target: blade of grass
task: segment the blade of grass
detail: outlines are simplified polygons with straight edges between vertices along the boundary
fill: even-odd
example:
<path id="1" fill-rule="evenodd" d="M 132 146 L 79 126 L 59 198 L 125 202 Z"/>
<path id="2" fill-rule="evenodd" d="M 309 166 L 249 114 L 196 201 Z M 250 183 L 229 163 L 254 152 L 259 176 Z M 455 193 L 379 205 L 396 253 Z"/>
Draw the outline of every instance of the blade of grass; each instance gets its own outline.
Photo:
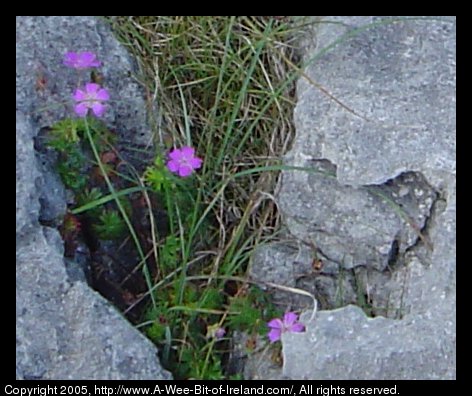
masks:
<path id="1" fill-rule="evenodd" d="M 137 192 L 141 192 L 147 189 L 143 186 L 133 187 L 124 189 L 117 192 L 115 190 L 108 195 L 71 210 L 70 212 L 75 215 L 91 210 L 97 207 L 105 204 L 113 200 L 116 200 L 121 197 Z"/>

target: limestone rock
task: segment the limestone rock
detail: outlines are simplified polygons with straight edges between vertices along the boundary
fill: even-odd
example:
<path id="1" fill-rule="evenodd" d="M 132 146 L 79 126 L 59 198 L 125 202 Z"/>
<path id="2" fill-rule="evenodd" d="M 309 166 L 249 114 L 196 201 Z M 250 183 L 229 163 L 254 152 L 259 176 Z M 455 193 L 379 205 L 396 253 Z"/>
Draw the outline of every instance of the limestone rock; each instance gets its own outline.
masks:
<path id="1" fill-rule="evenodd" d="M 297 88 L 298 102 L 295 111 L 296 139 L 285 161 L 287 165 L 309 167 L 312 171 L 283 171 L 283 183 L 278 198 L 288 230 L 298 242 L 313 245 L 313 250 L 334 268 L 331 275 L 339 281 L 340 268 L 351 273 L 357 278 L 357 290 L 365 299 L 363 309 L 377 317 L 371 319 L 358 307 L 350 306 L 318 312 L 313 321 L 309 321 L 310 311 L 301 316 L 307 327 L 305 334 L 286 334 L 283 338 L 284 365 L 279 374 L 294 379 L 454 379 L 456 374 L 455 341 L 455 259 L 455 19 L 451 17 L 408 19 L 384 17 L 324 17 L 315 30 L 316 36 L 306 40 L 304 60 L 317 59 L 305 68 L 306 76 L 300 78 Z M 263 366 L 247 374 L 249 378 L 274 377 L 273 370 L 265 374 Z M 267 248 L 281 251 L 280 244 Z M 307 254 L 300 265 L 307 266 Z M 252 267 L 258 267 L 257 254 Z M 276 256 L 274 252 L 262 255 Z"/>
<path id="2" fill-rule="evenodd" d="M 128 138 L 140 145 L 149 140 L 150 132 L 146 122 L 146 108 L 142 93 L 129 74 L 133 67 L 132 61 L 104 23 L 93 17 L 31 17 L 21 16 L 17 18 L 16 31 L 17 48 L 16 55 L 16 115 L 17 119 L 16 146 L 16 325 L 17 332 L 16 371 L 17 379 L 169 379 L 171 375 L 160 366 L 156 347 L 121 316 L 119 312 L 85 283 L 84 277 L 70 277 L 64 262 L 62 241 L 57 230 L 40 225 L 64 214 L 66 204 L 64 190 L 52 174 L 45 158 L 35 151 L 34 139 L 42 130 L 71 112 L 70 98 L 76 79 L 75 71 L 64 67 L 61 62 L 66 51 L 90 50 L 96 52 L 103 63 L 103 73 L 107 76 L 112 98 L 118 100 L 108 111 L 105 121 L 123 131 L 122 142 Z"/>

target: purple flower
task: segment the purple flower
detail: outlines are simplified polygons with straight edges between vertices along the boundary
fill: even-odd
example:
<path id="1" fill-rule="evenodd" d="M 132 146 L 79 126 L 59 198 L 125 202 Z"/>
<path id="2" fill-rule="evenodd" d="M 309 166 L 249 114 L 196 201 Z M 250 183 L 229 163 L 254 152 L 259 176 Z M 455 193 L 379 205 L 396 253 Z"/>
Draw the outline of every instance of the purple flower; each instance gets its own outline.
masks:
<path id="1" fill-rule="evenodd" d="M 215 332 L 215 336 L 218 340 L 219 339 L 223 338 L 226 333 L 226 330 L 222 327 L 218 328 Z"/>
<path id="2" fill-rule="evenodd" d="M 186 177 L 192 174 L 193 170 L 200 168 L 203 161 L 199 158 L 195 156 L 195 149 L 191 147 L 185 146 L 180 149 L 176 149 L 172 150 L 169 154 L 169 160 L 167 163 L 167 168 L 172 172 L 177 174 L 182 177 Z"/>
<path id="3" fill-rule="evenodd" d="M 271 329 L 268 334 L 268 337 L 271 343 L 273 343 L 281 339 L 282 333 L 289 332 L 302 332 L 305 330 L 305 326 L 302 323 L 298 322 L 298 315 L 293 312 L 285 312 L 283 319 L 276 318 L 268 322 L 268 327 Z"/>
<path id="4" fill-rule="evenodd" d="M 225 335 L 226 334 L 226 330 L 222 327 L 220 327 L 219 323 L 215 323 L 215 324 L 207 326 L 207 331 L 206 338 L 209 339 L 221 340 Z"/>
<path id="5" fill-rule="evenodd" d="M 109 94 L 107 90 L 103 88 L 98 84 L 92 83 L 87 83 L 83 90 L 77 88 L 72 98 L 77 102 L 74 107 L 75 113 L 81 117 L 85 117 L 87 115 L 88 109 L 91 109 L 95 116 L 100 117 L 102 116 L 106 108 L 106 107 L 102 102 L 109 100 Z"/>
<path id="6" fill-rule="evenodd" d="M 63 62 L 66 66 L 78 69 L 84 69 L 94 67 L 100 67 L 101 63 L 96 58 L 96 54 L 90 52 L 84 51 L 86 52 L 67 52 L 64 57 L 64 61 Z"/>

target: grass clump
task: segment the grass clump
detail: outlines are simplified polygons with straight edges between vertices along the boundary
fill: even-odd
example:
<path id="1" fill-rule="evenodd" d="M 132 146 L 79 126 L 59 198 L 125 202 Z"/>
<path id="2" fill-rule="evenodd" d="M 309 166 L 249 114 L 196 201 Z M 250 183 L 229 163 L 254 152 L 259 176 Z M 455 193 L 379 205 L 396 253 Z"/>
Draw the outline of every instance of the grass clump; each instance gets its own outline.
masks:
<path id="1" fill-rule="evenodd" d="M 161 110 L 155 118 L 155 142 L 158 149 L 155 160 L 144 173 L 144 182 L 163 206 L 168 222 L 168 234 L 152 233 L 157 277 L 146 294 L 154 297 L 139 326 L 160 347 L 162 363 L 178 378 L 217 379 L 226 377 L 224 365 L 230 346 L 228 338 L 232 331 L 241 330 L 253 334 L 264 334 L 267 330 L 266 322 L 277 314 L 261 290 L 246 283 L 246 271 L 253 249 L 273 237 L 279 226 L 279 215 L 272 195 L 278 183 L 278 166 L 293 137 L 292 114 L 294 104 L 293 63 L 297 60 L 291 44 L 302 27 L 300 23 L 283 17 L 112 17 L 108 19 L 122 41 L 138 59 L 142 73 L 139 78 L 146 89 L 150 101 L 156 99 Z M 172 147 L 192 146 L 204 161 L 201 169 L 191 178 L 178 178 L 165 167 L 165 152 Z M 224 329 L 225 337 L 215 337 L 217 329 Z M 155 215 L 152 222 L 159 222 Z"/>

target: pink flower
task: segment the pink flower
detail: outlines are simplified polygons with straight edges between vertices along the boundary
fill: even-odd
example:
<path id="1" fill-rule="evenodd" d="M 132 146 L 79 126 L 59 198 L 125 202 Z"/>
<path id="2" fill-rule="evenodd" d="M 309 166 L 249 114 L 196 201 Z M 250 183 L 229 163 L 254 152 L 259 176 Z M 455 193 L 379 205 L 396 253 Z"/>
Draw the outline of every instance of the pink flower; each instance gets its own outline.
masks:
<path id="1" fill-rule="evenodd" d="M 276 318 L 268 322 L 268 327 L 271 329 L 268 334 L 268 337 L 271 343 L 273 343 L 281 339 L 282 333 L 289 332 L 301 332 L 305 331 L 305 327 L 302 323 L 298 322 L 298 315 L 293 312 L 285 312 L 283 319 Z"/>
<path id="2" fill-rule="evenodd" d="M 96 58 L 96 54 L 90 52 L 84 51 L 86 52 L 67 52 L 64 57 L 64 61 L 63 62 L 66 66 L 78 69 L 84 69 L 94 67 L 100 67 L 101 63 Z"/>
<path id="3" fill-rule="evenodd" d="M 169 160 L 167 163 L 167 168 L 172 172 L 177 174 L 182 177 L 186 177 L 192 174 L 193 170 L 200 168 L 203 161 L 199 158 L 195 156 L 195 149 L 191 147 L 185 146 L 180 149 L 176 149 L 172 150 L 169 154 Z"/>
<path id="4" fill-rule="evenodd" d="M 81 117 L 85 117 L 88 113 L 88 109 L 91 109 L 95 116 L 101 117 L 106 109 L 106 107 L 102 102 L 109 100 L 109 94 L 107 90 L 103 88 L 98 84 L 92 83 L 87 83 L 84 90 L 76 89 L 73 98 L 77 103 L 74 107 L 76 114 Z"/>

